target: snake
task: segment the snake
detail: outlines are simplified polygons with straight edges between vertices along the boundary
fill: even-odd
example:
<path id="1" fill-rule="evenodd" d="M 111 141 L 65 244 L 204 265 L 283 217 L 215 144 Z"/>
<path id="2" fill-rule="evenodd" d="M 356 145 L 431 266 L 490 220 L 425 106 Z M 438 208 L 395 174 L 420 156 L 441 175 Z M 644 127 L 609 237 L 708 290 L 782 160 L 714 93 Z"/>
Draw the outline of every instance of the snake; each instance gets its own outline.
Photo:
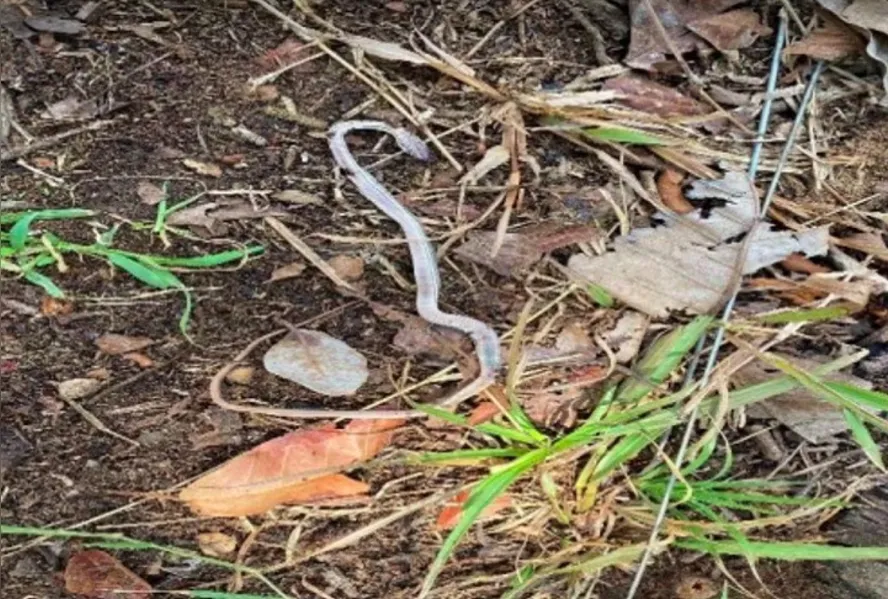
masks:
<path id="1" fill-rule="evenodd" d="M 473 341 L 479 365 L 479 373 L 475 379 L 454 393 L 434 403 L 438 407 L 451 408 L 477 395 L 495 381 L 501 366 L 502 359 L 498 335 L 488 324 L 468 316 L 443 312 L 439 306 L 441 284 L 437 257 L 431 241 L 416 216 L 399 202 L 382 184 L 360 165 L 351 152 L 346 141 L 346 135 L 355 131 L 373 131 L 385 133 L 393 137 L 403 152 L 418 160 L 430 161 L 432 154 L 425 142 L 406 129 L 392 126 L 382 121 L 366 120 L 351 120 L 336 123 L 329 128 L 329 146 L 336 163 L 351 181 L 363 197 L 399 225 L 407 241 L 413 269 L 416 292 L 416 309 L 419 315 L 430 324 L 457 330 L 469 336 Z M 257 340 L 230 364 L 216 375 L 211 384 L 211 396 L 218 405 L 231 410 L 283 417 L 310 418 L 390 419 L 427 416 L 419 410 L 339 410 L 304 408 L 290 409 L 240 405 L 226 401 L 221 393 L 222 380 L 238 361 L 246 356 L 255 344 L 275 333 Z"/>

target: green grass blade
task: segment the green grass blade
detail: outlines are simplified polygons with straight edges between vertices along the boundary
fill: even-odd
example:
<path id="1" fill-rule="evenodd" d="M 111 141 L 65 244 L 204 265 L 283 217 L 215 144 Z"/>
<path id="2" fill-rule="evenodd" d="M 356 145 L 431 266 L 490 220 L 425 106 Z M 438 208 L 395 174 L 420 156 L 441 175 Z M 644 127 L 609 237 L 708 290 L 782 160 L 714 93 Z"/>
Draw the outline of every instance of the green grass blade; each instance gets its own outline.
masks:
<path id="1" fill-rule="evenodd" d="M 581 130 L 584 136 L 592 140 L 639 145 L 675 145 L 669 140 L 640 130 L 624 127 L 598 127 L 594 128 L 585 128 Z"/>
<path id="2" fill-rule="evenodd" d="M 734 541 L 720 540 L 716 541 L 699 539 L 681 539 L 674 542 L 674 546 L 693 551 L 698 551 L 715 555 L 750 555 L 755 558 L 794 561 L 806 560 L 819 561 L 849 561 L 872 560 L 888 560 L 888 547 L 852 547 L 795 542 L 761 542 L 751 541 L 742 545 Z"/>
<path id="3" fill-rule="evenodd" d="M 775 313 L 755 316 L 754 319 L 760 322 L 768 324 L 780 324 L 804 322 L 813 322 L 834 320 L 848 315 L 852 311 L 850 307 L 837 305 L 838 306 L 830 306 L 821 308 L 783 311 Z"/>
<path id="4" fill-rule="evenodd" d="M 432 589 L 438 576 L 453 553 L 457 545 L 486 507 L 502 493 L 516 480 L 526 472 L 544 461 L 549 454 L 548 450 L 543 448 L 530 451 L 499 471 L 487 477 L 476 485 L 463 507 L 461 518 L 445 540 L 428 572 L 419 595 L 420 599 L 427 596 Z"/>
<path id="5" fill-rule="evenodd" d="M 36 220 L 39 213 L 30 213 L 19 220 L 12 226 L 8 234 L 8 238 L 9 244 L 14 251 L 20 251 L 24 248 L 29 236 L 31 224 Z"/>
<path id="6" fill-rule="evenodd" d="M 693 347 L 711 324 L 712 318 L 708 316 L 699 316 L 688 324 L 678 328 L 656 341 L 640 361 L 635 369 L 638 377 L 626 381 L 621 385 L 617 395 L 619 402 L 636 402 L 648 395 L 653 389 L 664 381 L 679 365 L 685 356 Z"/>
<path id="7" fill-rule="evenodd" d="M 528 450 L 520 448 L 489 448 L 487 449 L 481 449 L 461 450 L 446 452 L 429 452 L 423 453 L 416 457 L 415 461 L 420 464 L 424 464 L 445 465 L 449 463 L 464 463 L 470 461 L 481 461 L 491 459 L 502 459 L 515 458 L 525 454 Z"/>
<path id="8" fill-rule="evenodd" d="M 112 264 L 125 271 L 138 280 L 151 287 L 159 289 L 180 288 L 184 288 L 184 284 L 169 271 L 156 267 L 149 266 L 140 261 L 118 252 L 111 252 L 107 254 L 107 258 Z"/>
<path id="9" fill-rule="evenodd" d="M 163 266 L 183 268 L 208 268 L 222 265 L 241 260 L 248 257 L 260 255 L 266 251 L 264 247 L 260 245 L 246 247 L 242 249 L 230 250 L 206 255 L 191 257 L 168 257 L 153 255 L 145 256 L 157 264 Z"/>
<path id="10" fill-rule="evenodd" d="M 88 217 L 96 214 L 95 211 L 77 208 L 70 208 L 66 209 L 52 209 L 32 211 L 9 212 L 4 214 L 0 214 L 0 225 L 4 225 L 16 222 L 24 218 L 30 218 L 32 222 L 39 220 L 65 220 Z"/>
<path id="11" fill-rule="evenodd" d="M 873 438 L 863 422 L 853 411 L 844 408 L 843 413 L 845 420 L 854 439 L 863 450 L 872 463 L 884 472 L 886 470 L 884 461 L 881 454 L 881 450 L 878 444 Z"/>
<path id="12" fill-rule="evenodd" d="M 626 436 L 610 449 L 597 463 L 592 473 L 592 481 L 600 481 L 618 468 L 626 464 L 635 457 L 646 447 L 652 442 L 652 438 L 643 433 L 638 433 Z"/>
<path id="13" fill-rule="evenodd" d="M 836 382 L 826 382 L 826 386 L 849 401 L 857 405 L 864 405 L 879 411 L 888 411 L 888 394 L 874 390 L 865 389 L 850 383 Z"/>
<path id="14" fill-rule="evenodd" d="M 615 301 L 611 294 L 605 288 L 593 283 L 589 283 L 583 287 L 584 290 L 591 299 L 600 306 L 606 308 L 614 307 Z"/>
<path id="15" fill-rule="evenodd" d="M 61 299 L 65 297 L 63 290 L 56 285 L 50 278 L 34 270 L 26 270 L 23 274 L 23 278 L 31 283 L 40 287 L 51 297 L 58 299 Z"/>

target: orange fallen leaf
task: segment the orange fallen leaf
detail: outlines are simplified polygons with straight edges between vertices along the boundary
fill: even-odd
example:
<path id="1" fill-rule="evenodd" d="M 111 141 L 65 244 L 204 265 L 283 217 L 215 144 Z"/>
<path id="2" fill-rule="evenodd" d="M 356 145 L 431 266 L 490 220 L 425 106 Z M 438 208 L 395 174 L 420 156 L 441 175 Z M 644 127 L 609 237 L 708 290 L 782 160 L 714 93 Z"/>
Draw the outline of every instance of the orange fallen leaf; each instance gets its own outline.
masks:
<path id="1" fill-rule="evenodd" d="M 660 176 L 657 180 L 657 189 L 663 204 L 679 214 L 686 214 L 694 211 L 694 207 L 684 196 L 681 189 L 681 185 L 684 179 L 684 174 L 679 171 L 673 169 L 667 168 Z"/>
<path id="2" fill-rule="evenodd" d="M 368 490 L 365 484 L 336 473 L 336 471 L 373 457 L 389 444 L 395 431 L 404 421 L 397 419 L 382 420 L 352 421 L 343 429 L 336 429 L 331 422 L 314 429 L 296 431 L 268 441 L 234 458 L 217 469 L 205 475 L 182 490 L 179 496 L 193 511 L 202 515 L 231 517 L 261 514 L 282 503 L 304 503 L 361 494 Z"/>
<path id="3" fill-rule="evenodd" d="M 456 526 L 462 514 L 462 509 L 471 492 L 470 490 L 463 490 L 451 499 L 445 506 L 440 513 L 436 522 L 436 530 L 448 530 Z M 479 520 L 488 518 L 511 505 L 511 497 L 506 494 L 501 494 L 494 499 L 481 513 Z"/>
<path id="4" fill-rule="evenodd" d="M 40 312 L 45 316 L 51 317 L 64 316 L 71 314 L 74 307 L 73 303 L 48 296 L 44 296 L 41 301 Z"/>
<path id="5" fill-rule="evenodd" d="M 785 268 L 790 271 L 809 274 L 826 273 L 831 272 L 831 269 L 816 263 L 799 253 L 793 253 L 786 257 L 780 264 Z"/>
<path id="6" fill-rule="evenodd" d="M 148 599 L 152 589 L 150 585 L 108 553 L 100 550 L 85 550 L 73 555 L 69 560 L 64 573 L 65 588 L 70 593 L 97 599 Z"/>
<path id="7" fill-rule="evenodd" d="M 471 427 L 491 420 L 502 412 L 499 406 L 498 407 L 494 401 L 488 401 L 481 403 L 474 408 L 468 418 L 468 423 Z"/>
<path id="8" fill-rule="evenodd" d="M 154 365 L 153 360 L 145 354 L 138 352 L 129 352 L 122 355 L 122 357 L 134 363 L 139 367 L 144 369 L 149 368 Z"/>

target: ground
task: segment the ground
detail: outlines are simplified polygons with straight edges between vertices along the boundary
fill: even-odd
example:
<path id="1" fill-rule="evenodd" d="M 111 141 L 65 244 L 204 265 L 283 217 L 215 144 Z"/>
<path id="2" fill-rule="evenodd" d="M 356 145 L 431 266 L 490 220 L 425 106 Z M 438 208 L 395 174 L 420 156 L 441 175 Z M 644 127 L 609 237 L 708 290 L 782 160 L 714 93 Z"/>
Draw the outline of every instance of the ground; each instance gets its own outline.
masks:
<path id="1" fill-rule="evenodd" d="M 270 70 L 257 59 L 291 38 L 278 19 L 256 5 L 218 0 L 211 2 L 108 3 L 82 34 L 37 42 L 0 36 L 0 83 L 14 94 L 18 122 L 39 139 L 78 125 L 40 117 L 47 106 L 71 96 L 98 100 L 101 111 L 86 120 L 109 119 L 111 124 L 28 154 L 21 163 L 0 163 L 0 193 L 6 209 L 80 207 L 97 211 L 96 226 L 75 220 L 50 227 L 58 235 L 89 242 L 94 230 L 122 224 L 116 244 L 134 252 L 187 256 L 258 242 L 266 253 L 240 266 L 183 273 L 196 298 L 188 340 L 176 329 L 184 301 L 179 293 L 156 293 L 94 259 L 68 258 L 69 271 L 53 276 L 74 305 L 71 314 L 48 315 L 41 289 L 5 276 L 2 285 L 2 416 L 0 442 L 4 463 L 0 520 L 14 525 L 67 528 L 95 519 L 89 530 L 124 532 L 128 537 L 194 549 L 198 532 L 223 531 L 242 541 L 262 532 L 242 558 L 253 565 L 279 564 L 290 541 L 309 551 L 426 496 L 429 490 L 455 485 L 463 471 L 421 469 L 393 460 L 352 473 L 386 496 L 379 503 L 323 510 L 295 507 L 265 519 L 199 519 L 174 499 L 171 489 L 253 446 L 299 426 L 282 420 L 239 417 L 213 406 L 208 394 L 209 378 L 251 340 L 286 323 L 297 324 L 324 316 L 310 325 L 348 343 L 368 358 L 372 376 L 357 395 L 341 400 L 310 393 L 258 370 L 244 397 L 273 398 L 290 406 L 359 408 L 391 391 L 409 357 L 392 343 L 401 325 L 337 290 L 323 273 L 310 266 L 296 278 L 270 282 L 275 270 L 302 258 L 261 219 L 238 219 L 191 238 L 170 234 L 170 247 L 148 230 L 134 231 L 127 223 L 153 223 L 157 209 L 140 198 L 139 183 L 169 184 L 169 197 L 181 200 L 203 190 L 253 190 L 237 198 L 276 208 L 282 220 L 325 259 L 344 254 L 361 257 L 367 265 L 358 285 L 375 302 L 412 314 L 412 290 L 398 286 L 388 264 L 409 280 L 409 258 L 402 246 L 333 241 L 328 236 L 395 237 L 398 230 L 344 185 L 338 195 L 323 127 L 285 121 L 265 112 L 272 102 L 246 90 L 247 81 Z M 296 596 L 311 596 L 317 588 L 337 597 L 413 597 L 443 538 L 431 528 L 437 506 L 417 511 L 357 543 L 273 574 L 276 585 Z M 557 3 L 539 3 L 502 27 L 470 62 L 485 80 L 526 89 L 564 84 L 598 63 L 585 28 L 566 20 Z M 319 15 L 350 33 L 404 44 L 414 26 L 447 40 L 449 52 L 462 57 L 510 10 L 503 2 L 314 3 Z M 830 183 L 840 199 L 819 190 L 805 169 L 795 169 L 785 194 L 810 197 L 814 207 L 853 202 L 876 192 L 888 162 L 886 113 L 858 93 L 827 109 L 829 149 L 841 169 Z M 406 124 L 380 97 L 333 60 L 322 56 L 279 77 L 274 84 L 299 111 L 325 126 L 351 112 Z M 517 559 L 537 556 L 553 540 L 535 538 L 536 531 L 494 535 L 473 532 L 440 582 L 460 597 L 499 597 Z M 610 176 L 563 140 L 532 133 L 530 145 L 545 173 L 520 214 L 523 223 L 559 213 L 561 198 L 606 183 Z M 445 306 L 500 325 L 514 325 L 526 293 L 523 283 L 455 258 L 444 269 L 442 295 Z M 11 596 L 65 597 L 58 574 L 75 545 L 59 542 L 24 549 L 22 538 L 4 537 L 3 580 Z M 391 80 L 416 91 L 417 110 L 435 108 L 438 131 L 458 125 L 486 101 L 458 91 L 429 69 L 384 63 Z M 219 580 L 220 572 L 191 561 L 161 560 L 152 552 L 124 551 L 117 556 L 159 589 L 196 588 Z M 383 181 L 400 192 L 440 187 L 440 198 L 454 197 L 458 176 L 441 157 L 428 169 L 399 157 L 384 167 Z M 639 597 L 672 597 L 689 575 L 722 580 L 712 561 L 677 555 L 664 557 L 649 571 Z M 769 589 L 782 598 L 831 596 L 828 584 L 818 591 L 808 566 L 766 563 L 758 571 Z M 148 366 L 97 351 L 96 340 L 107 333 L 149 337 Z M 414 423 L 396 437 L 392 452 L 453 448 L 454 436 Z M 105 433 L 59 397 L 58 382 L 96 376 L 103 384 L 82 406 L 115 434 Z M 475 137 L 456 133 L 444 145 L 463 166 L 477 162 L 483 151 Z M 734 66 L 741 74 L 763 76 L 770 43 L 765 39 Z M 631 576 L 608 572 L 597 591 L 602 598 L 623 597 Z M 321 204 L 271 203 L 269 194 L 289 188 L 315 194 Z M 885 326 L 884 302 L 857 331 L 838 333 L 859 340 Z M 625 25 L 603 30 L 608 53 L 617 58 L 625 51 Z M 764 593 L 742 559 L 728 559 L 725 566 L 752 591 Z M 183 166 L 183 158 L 222 164 L 220 177 L 204 176 Z M 420 378 L 447 364 L 427 357 L 414 358 L 410 377 Z M 227 117 L 268 140 L 262 147 L 231 134 Z M 470 209 L 484 210 L 493 196 L 480 190 L 466 197 Z M 53 13 L 72 16 L 84 2 L 52 2 Z M 366 163 L 391 151 L 389 145 L 375 152 L 368 142 L 360 150 Z M 556 177 L 557 170 L 581 164 L 582 177 Z M 241 592 L 267 592 L 254 580 L 247 580 Z M 443 389 L 424 387 L 417 398 L 436 398 Z M 885 199 L 866 205 L 873 214 L 886 209 Z M 546 57 L 535 62 L 513 60 L 516 55 Z M 746 443 L 747 461 L 760 460 Z M 427 218 L 437 226 L 449 220 Z"/>

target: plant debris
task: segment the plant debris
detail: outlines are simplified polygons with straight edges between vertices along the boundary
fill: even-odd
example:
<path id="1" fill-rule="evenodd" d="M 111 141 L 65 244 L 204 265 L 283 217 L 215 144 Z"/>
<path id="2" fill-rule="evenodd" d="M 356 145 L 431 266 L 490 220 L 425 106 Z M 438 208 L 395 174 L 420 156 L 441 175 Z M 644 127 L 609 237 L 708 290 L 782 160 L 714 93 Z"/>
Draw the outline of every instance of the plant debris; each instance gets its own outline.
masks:
<path id="1" fill-rule="evenodd" d="M 364 383 L 369 375 L 366 358 L 347 344 L 324 333 L 308 329 L 295 329 L 266 352 L 263 363 L 267 371 L 275 375 L 297 383 L 323 395 L 332 396 L 346 396 L 354 394 Z"/>
<path id="2" fill-rule="evenodd" d="M 777 230 L 766 224 L 755 229 L 750 240 L 735 240 L 739 236 L 746 235 L 754 223 L 757 205 L 745 174 L 731 171 L 718 181 L 696 181 L 687 195 L 693 199 L 714 199 L 726 202 L 725 206 L 716 208 L 706 217 L 699 211 L 674 220 L 661 212 L 655 217 L 666 222 L 655 228 L 639 228 L 616 240 L 612 251 L 600 256 L 572 255 L 567 266 L 578 280 L 597 284 L 628 305 L 651 316 L 663 318 L 673 311 L 687 311 L 694 314 L 708 313 L 717 307 L 729 288 L 738 268 L 740 273 L 748 274 L 780 261 L 795 252 L 808 256 L 825 254 L 828 249 L 828 227 L 822 227 L 797 233 Z M 737 264 L 745 245 L 743 264 Z"/>

